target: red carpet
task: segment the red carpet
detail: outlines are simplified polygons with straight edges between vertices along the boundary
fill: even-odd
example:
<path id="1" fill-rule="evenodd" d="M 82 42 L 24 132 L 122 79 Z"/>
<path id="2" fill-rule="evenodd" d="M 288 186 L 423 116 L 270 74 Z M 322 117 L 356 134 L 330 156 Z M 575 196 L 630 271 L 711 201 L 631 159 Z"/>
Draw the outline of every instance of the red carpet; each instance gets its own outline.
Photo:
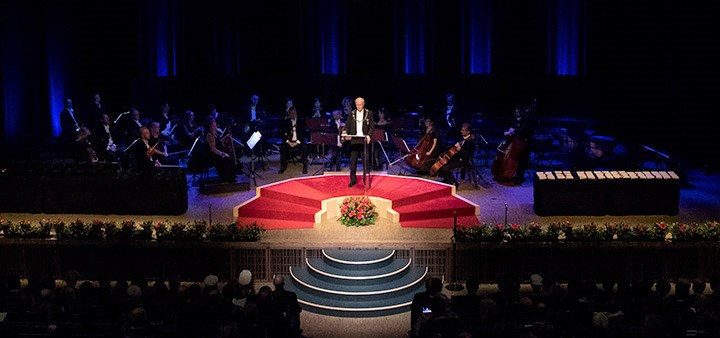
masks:
<path id="1" fill-rule="evenodd" d="M 320 176 L 302 177 L 278 182 L 257 188 L 256 196 L 235 208 L 235 215 L 242 224 L 256 222 L 268 229 L 284 229 L 313 228 L 316 214 L 322 210 L 322 201 L 332 198 L 364 194 L 364 187 L 361 175 L 356 186 L 348 188 L 349 178 L 347 174 L 331 174 Z M 458 226 L 465 226 L 479 224 L 477 206 L 455 194 L 452 186 L 421 178 L 402 176 L 372 174 L 371 185 L 367 192 L 368 196 L 383 198 L 391 201 L 393 210 L 399 213 L 400 226 L 405 227 L 428 228 L 453 228 L 453 213 L 457 210 Z"/>

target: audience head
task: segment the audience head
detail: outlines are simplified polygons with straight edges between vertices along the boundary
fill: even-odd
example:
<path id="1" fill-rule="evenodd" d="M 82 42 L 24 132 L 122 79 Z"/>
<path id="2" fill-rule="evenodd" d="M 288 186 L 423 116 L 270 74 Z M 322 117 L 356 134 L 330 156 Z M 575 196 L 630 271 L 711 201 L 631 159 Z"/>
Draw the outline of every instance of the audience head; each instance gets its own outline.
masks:
<path id="1" fill-rule="evenodd" d="M 251 285 L 252 281 L 252 274 L 249 270 L 245 269 L 240 272 L 238 279 L 239 284 L 242 286 L 246 286 Z"/>
<path id="2" fill-rule="evenodd" d="M 274 285 L 276 289 L 281 288 L 283 288 L 285 283 L 284 278 L 284 276 L 280 275 L 276 275 L 274 279 L 273 280 L 273 285 Z"/>
<path id="3" fill-rule="evenodd" d="M 479 288 L 480 282 L 479 284 L 479 279 L 475 277 L 471 277 L 466 280 L 465 286 L 467 290 L 468 295 L 476 295 Z"/>

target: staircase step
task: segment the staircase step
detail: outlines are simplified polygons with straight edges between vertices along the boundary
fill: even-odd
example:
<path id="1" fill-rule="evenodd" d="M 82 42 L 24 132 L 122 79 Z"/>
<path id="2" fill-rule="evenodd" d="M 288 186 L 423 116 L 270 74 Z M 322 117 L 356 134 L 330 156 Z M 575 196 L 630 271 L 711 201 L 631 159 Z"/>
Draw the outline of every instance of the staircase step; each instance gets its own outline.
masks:
<path id="1" fill-rule="evenodd" d="M 269 219 L 292 220 L 297 220 L 314 222 L 314 215 L 320 209 L 284 201 L 264 198 L 262 196 L 244 205 L 238 209 L 238 217 L 247 218 L 262 218 Z"/>
<path id="2" fill-rule="evenodd" d="M 414 268 L 405 269 L 404 273 L 391 276 L 386 278 L 364 279 L 329 279 L 318 275 L 308 268 L 303 267 L 299 268 L 295 267 L 290 271 L 295 282 L 302 285 L 308 289 L 308 292 L 316 295 L 326 294 L 343 297 L 378 296 L 382 297 L 388 293 L 399 292 L 412 287 L 417 283 L 421 283 L 426 274 L 426 269 Z"/>
<path id="3" fill-rule="evenodd" d="M 359 284 L 386 283 L 391 283 L 396 280 L 405 279 L 411 268 L 410 260 L 406 259 L 401 261 L 394 261 L 390 264 L 376 269 L 359 269 L 345 270 L 325 264 L 321 261 L 307 262 L 307 270 L 314 280 L 322 281 L 337 284 L 343 286 L 350 286 Z M 320 267 L 316 266 L 316 262 Z"/>
<path id="4" fill-rule="evenodd" d="M 403 206 L 392 208 L 400 214 L 400 222 L 407 221 L 453 217 L 454 211 L 457 211 L 458 217 L 463 216 L 476 215 L 476 210 L 475 206 L 453 196 L 444 197 Z"/>
<path id="5" fill-rule="evenodd" d="M 376 295 L 342 295 L 325 293 L 310 289 L 293 279 L 287 282 L 286 288 L 291 291 L 296 292 L 298 299 L 305 309 L 312 311 L 323 310 L 332 311 L 331 315 L 340 315 L 339 312 L 348 312 L 352 313 L 365 312 L 373 312 L 373 315 L 380 315 L 381 311 L 396 310 L 407 311 L 410 304 L 415 293 L 423 291 L 425 287 L 422 282 L 423 277 L 420 281 L 405 288 L 400 291 Z"/>
<path id="6" fill-rule="evenodd" d="M 282 184 L 276 184 L 261 188 L 260 196 L 264 198 L 298 204 L 319 209 L 322 207 L 321 202 L 326 199 L 333 197 L 333 196 L 322 191 L 313 188 L 306 184 L 302 184 L 302 180 L 292 180 L 290 181 L 282 182 Z"/>
<path id="7" fill-rule="evenodd" d="M 345 264 L 354 264 L 359 265 L 376 263 L 380 261 L 391 261 L 396 250 L 382 249 L 323 249 L 322 251 L 324 256 L 331 261 L 340 261 L 341 263 L 348 262 Z"/>

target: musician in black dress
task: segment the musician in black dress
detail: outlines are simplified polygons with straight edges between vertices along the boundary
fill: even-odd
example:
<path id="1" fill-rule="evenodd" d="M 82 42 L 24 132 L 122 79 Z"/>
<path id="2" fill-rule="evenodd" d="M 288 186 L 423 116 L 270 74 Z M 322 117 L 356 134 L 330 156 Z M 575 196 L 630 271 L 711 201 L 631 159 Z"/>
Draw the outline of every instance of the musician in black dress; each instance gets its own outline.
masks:
<path id="1" fill-rule="evenodd" d="M 373 146 L 372 148 L 373 152 L 374 170 L 381 170 L 384 156 L 380 144 L 377 144 L 377 141 L 387 144 L 386 133 L 390 131 L 391 122 L 387 117 L 385 110 L 386 109 L 382 107 L 378 109 L 377 116 L 377 120 L 375 123 L 376 134 L 378 134 L 378 130 L 383 133 L 382 138 L 373 140 Z"/>
<path id="2" fill-rule="evenodd" d="M 454 145 L 454 151 L 452 148 L 444 155 L 449 155 L 454 153 L 438 171 L 438 176 L 442 177 L 442 182 L 455 185 L 457 188 L 459 185 L 453 174 L 453 170 L 457 168 L 469 167 L 476 150 L 477 145 L 472 127 L 470 124 L 466 123 L 461 126 L 460 132 L 461 138 Z"/>
<path id="3" fill-rule="evenodd" d="M 218 175 L 222 181 L 235 182 L 236 178 L 234 167 L 233 159 L 231 155 L 232 139 L 230 134 L 220 135 L 218 131 L 217 121 L 211 117 L 206 120 L 205 151 L 206 166 L 215 167 Z"/>
<path id="4" fill-rule="evenodd" d="M 198 126 L 198 125 L 195 119 L 195 115 L 193 111 L 189 110 L 185 112 L 185 119 L 181 127 L 177 127 L 181 130 L 178 132 L 176 131 L 177 138 L 179 142 L 180 149 L 190 149 L 195 142 L 198 137 L 202 135 L 202 127 Z"/>
<path id="5" fill-rule="evenodd" d="M 363 153 L 363 167 L 366 171 L 369 165 L 368 158 L 370 156 L 365 156 L 364 148 L 363 144 L 371 144 L 371 135 L 373 131 L 375 122 L 372 111 L 365 109 L 365 100 L 361 97 L 355 98 L 355 105 L 356 109 L 352 110 L 348 116 L 344 131 L 345 139 L 350 141 L 350 182 L 348 186 L 351 187 L 357 183 L 356 170 L 357 172 L 357 160 L 360 153 Z"/>
<path id="6" fill-rule="evenodd" d="M 421 172 L 425 173 L 429 172 L 430 168 L 437 160 L 439 154 L 440 134 L 439 130 L 435 126 L 434 119 L 431 117 L 426 117 L 424 120 L 425 129 L 424 132 L 421 132 L 421 139 L 427 136 L 429 144 L 427 148 L 422 150 L 425 156 L 425 160 L 421 163 L 418 169 Z"/>
<path id="7" fill-rule="evenodd" d="M 307 140 L 305 120 L 298 118 L 298 114 L 296 108 L 293 106 L 288 109 L 288 118 L 282 121 L 280 128 L 283 134 L 283 141 L 280 147 L 280 168 L 279 173 L 281 174 L 285 172 L 287 168 L 287 164 L 290 159 L 292 149 L 299 149 L 301 153 L 301 159 L 303 166 L 303 174 L 307 174 L 307 168 L 308 164 L 307 159 L 307 147 L 306 140 Z"/>

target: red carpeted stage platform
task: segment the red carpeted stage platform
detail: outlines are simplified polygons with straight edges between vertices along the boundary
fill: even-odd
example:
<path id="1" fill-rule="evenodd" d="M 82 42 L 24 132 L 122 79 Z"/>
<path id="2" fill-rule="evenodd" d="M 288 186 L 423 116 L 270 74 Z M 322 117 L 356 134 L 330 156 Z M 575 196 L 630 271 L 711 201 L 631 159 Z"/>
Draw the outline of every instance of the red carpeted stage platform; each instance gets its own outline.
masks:
<path id="1" fill-rule="evenodd" d="M 263 186 L 257 188 L 255 197 L 235 207 L 234 215 L 243 225 L 254 221 L 268 229 L 288 229 L 311 228 L 316 224 L 339 217 L 339 205 L 344 197 L 362 195 L 366 191 L 361 179 L 355 187 L 348 188 L 349 178 L 346 174 L 327 174 L 320 176 L 302 177 L 281 181 Z M 443 228 L 452 229 L 454 224 L 454 213 L 457 212 L 458 227 L 479 224 L 479 206 L 456 194 L 454 186 L 416 177 L 373 174 L 368 177 L 370 182 L 367 194 L 376 205 L 380 217 L 398 223 L 403 227 L 430 228 Z"/>

